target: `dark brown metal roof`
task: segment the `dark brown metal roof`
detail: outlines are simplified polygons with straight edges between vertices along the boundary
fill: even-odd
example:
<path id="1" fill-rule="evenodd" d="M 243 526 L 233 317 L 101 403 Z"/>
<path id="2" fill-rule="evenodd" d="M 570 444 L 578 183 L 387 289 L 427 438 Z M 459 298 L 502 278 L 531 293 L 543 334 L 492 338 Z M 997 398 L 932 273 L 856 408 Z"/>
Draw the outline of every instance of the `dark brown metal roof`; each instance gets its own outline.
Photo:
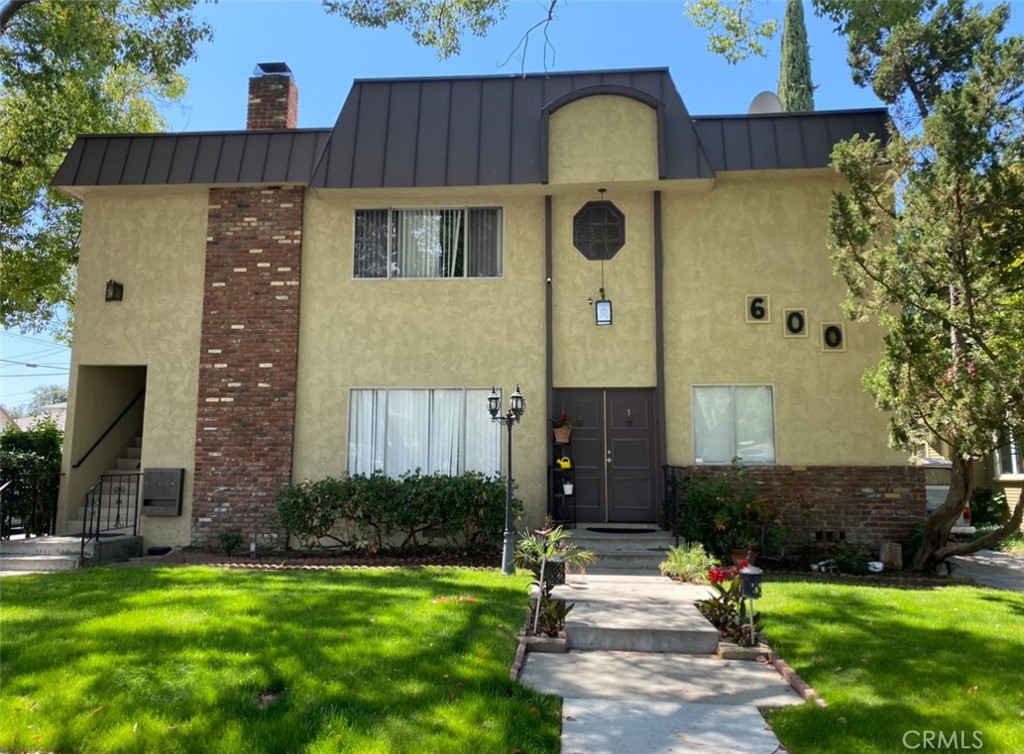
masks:
<path id="1" fill-rule="evenodd" d="M 881 108 L 847 111 L 829 111 L 731 116 L 697 116 L 693 121 L 705 151 L 716 171 L 820 168 L 829 166 L 832 149 L 838 142 L 859 134 L 863 136 L 874 134 L 886 139 L 887 110 Z"/>
<path id="2" fill-rule="evenodd" d="M 505 76 L 364 80 L 355 81 L 333 131 L 328 147 L 312 178 L 311 186 L 329 188 L 532 184 L 547 183 L 547 115 L 582 95 L 613 94 L 632 96 L 658 111 L 661 178 L 711 177 L 715 174 L 701 147 L 689 115 L 666 68 L 629 70 Z"/>
<path id="3" fill-rule="evenodd" d="M 52 181 L 53 186 L 158 185 L 200 183 L 231 184 L 245 183 L 266 184 L 294 183 L 307 184 L 312 170 L 330 135 L 328 129 L 305 129 L 301 130 L 125 135 L 79 136 Z"/>
<path id="4" fill-rule="evenodd" d="M 566 104 L 588 96 L 608 94 L 630 97 L 657 111 L 659 177 L 666 179 L 714 178 L 716 171 L 819 168 L 827 166 L 834 144 L 857 133 L 885 135 L 887 115 L 884 109 L 781 114 L 690 117 L 666 68 L 506 76 L 355 80 L 333 129 L 95 136 L 79 137 L 53 179 L 54 186 L 157 185 L 200 183 L 225 184 L 300 184 L 323 188 L 379 188 L 535 184 L 547 183 L 547 131 L 550 115 Z"/>

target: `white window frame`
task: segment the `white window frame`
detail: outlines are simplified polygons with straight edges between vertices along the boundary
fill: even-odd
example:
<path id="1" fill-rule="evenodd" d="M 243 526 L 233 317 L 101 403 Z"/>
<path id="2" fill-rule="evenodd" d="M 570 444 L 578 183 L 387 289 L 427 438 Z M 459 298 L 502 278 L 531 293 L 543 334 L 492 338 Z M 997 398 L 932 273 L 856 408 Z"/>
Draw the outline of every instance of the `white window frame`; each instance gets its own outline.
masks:
<path id="1" fill-rule="evenodd" d="M 466 473 L 467 421 L 470 411 L 477 411 L 481 416 L 481 420 L 493 425 L 494 461 L 495 469 L 475 469 L 488 476 L 499 476 L 502 472 L 502 437 L 499 425 L 490 418 L 485 400 L 470 400 L 469 393 L 474 390 L 482 395 L 489 395 L 492 387 L 463 386 L 435 387 L 382 386 L 372 387 L 361 386 L 349 388 L 346 448 L 346 468 L 348 474 L 386 472 L 388 465 L 388 403 L 392 393 L 400 391 L 406 392 L 413 391 L 426 394 L 428 407 L 427 432 L 428 443 L 433 433 L 433 400 L 435 391 L 461 391 L 463 395 L 463 408 L 460 424 L 460 452 L 455 475 Z M 378 426 L 374 426 L 372 455 L 376 456 L 377 442 L 381 443 L 380 457 L 383 468 L 376 468 L 369 472 L 365 470 L 353 471 L 353 463 L 359 454 L 354 449 L 353 427 L 355 396 L 358 392 L 384 392 L 383 417 L 374 417 Z M 415 472 L 416 468 L 393 470 L 392 476 Z M 420 472 L 429 476 L 434 470 L 420 467 Z M 428 445 L 426 452 L 427 459 L 431 458 L 431 449 Z M 381 437 L 377 436 L 381 429 Z"/>
<path id="2" fill-rule="evenodd" d="M 743 463 L 747 465 L 777 465 L 778 458 L 775 394 L 775 385 L 770 383 L 700 383 L 691 385 L 691 435 L 693 446 L 694 463 L 698 465 L 729 465 L 735 462 Z M 772 459 L 768 461 L 746 462 L 740 457 L 736 439 L 737 438 L 735 388 L 767 388 L 770 394 Z M 730 388 L 730 410 L 732 426 L 733 453 L 732 458 L 726 461 L 707 461 L 697 455 L 698 418 L 697 413 L 697 391 L 703 388 Z"/>
<path id="3" fill-rule="evenodd" d="M 479 205 L 440 205 L 388 206 L 373 205 L 355 207 L 352 214 L 352 239 L 349 247 L 352 253 L 351 275 L 353 280 L 435 280 L 496 280 L 504 277 L 505 265 L 504 253 L 505 247 L 505 213 L 503 205 L 487 204 Z M 463 212 L 463 274 L 459 276 L 409 276 L 395 275 L 392 263 L 394 233 L 393 229 L 396 213 L 407 212 L 450 211 L 459 210 Z M 387 225 L 386 276 L 357 275 L 355 256 L 357 223 L 358 212 L 387 212 Z M 470 210 L 496 210 L 498 214 L 498 233 L 495 263 L 499 272 L 495 275 L 477 275 L 471 276 L 467 274 L 469 250 L 469 225 L 467 221 Z"/>
<path id="4" fill-rule="evenodd" d="M 1010 442 L 998 449 L 994 453 L 994 462 L 998 479 L 1024 479 L 1024 447 L 1022 447 L 1021 438 L 1011 438 Z M 1003 449 L 1009 446 L 1010 454 L 1011 468 L 1008 470 L 1003 468 Z"/>

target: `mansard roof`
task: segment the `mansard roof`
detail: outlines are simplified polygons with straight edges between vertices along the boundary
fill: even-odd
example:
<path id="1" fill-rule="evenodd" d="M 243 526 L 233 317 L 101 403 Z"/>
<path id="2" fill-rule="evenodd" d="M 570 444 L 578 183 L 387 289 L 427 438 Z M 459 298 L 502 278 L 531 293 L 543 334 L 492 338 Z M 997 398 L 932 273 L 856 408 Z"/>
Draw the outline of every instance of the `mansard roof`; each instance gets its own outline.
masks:
<path id="1" fill-rule="evenodd" d="M 660 179 L 712 179 L 718 171 L 821 168 L 827 166 L 833 145 L 857 133 L 884 136 L 887 115 L 884 109 L 758 115 L 690 116 L 666 68 L 564 73 L 436 78 L 355 80 L 333 129 L 79 136 L 51 183 L 59 187 L 198 184 L 290 184 L 324 188 L 381 188 L 547 184 L 547 121 L 560 107 L 587 96 L 606 94 L 629 97 L 656 110 Z"/>

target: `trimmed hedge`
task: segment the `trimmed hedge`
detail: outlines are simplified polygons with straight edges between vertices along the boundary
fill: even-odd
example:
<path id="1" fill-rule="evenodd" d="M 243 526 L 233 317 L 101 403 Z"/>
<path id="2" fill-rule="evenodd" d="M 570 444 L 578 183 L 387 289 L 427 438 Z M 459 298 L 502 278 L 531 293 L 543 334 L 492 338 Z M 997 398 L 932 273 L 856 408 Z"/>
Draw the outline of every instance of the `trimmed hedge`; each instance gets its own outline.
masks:
<path id="1" fill-rule="evenodd" d="M 428 541 L 434 545 L 464 549 L 499 545 L 503 537 L 506 488 L 503 480 L 471 471 L 460 476 L 422 475 L 418 470 L 394 479 L 377 472 L 369 476 L 361 474 L 315 481 L 308 480 L 287 486 L 276 497 L 275 504 L 281 524 L 307 548 L 330 547 L 372 552 L 384 549 L 399 541 L 398 550 L 413 550 Z M 522 510 L 521 501 L 513 499 L 514 513 L 517 518 Z"/>

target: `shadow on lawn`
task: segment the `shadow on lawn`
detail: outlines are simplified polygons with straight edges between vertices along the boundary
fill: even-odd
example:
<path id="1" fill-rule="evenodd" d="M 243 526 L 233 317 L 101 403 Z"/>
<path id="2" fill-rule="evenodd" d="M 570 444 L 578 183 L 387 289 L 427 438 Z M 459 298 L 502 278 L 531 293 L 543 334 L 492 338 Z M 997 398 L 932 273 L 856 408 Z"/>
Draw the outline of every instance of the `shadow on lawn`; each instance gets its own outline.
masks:
<path id="1" fill-rule="evenodd" d="M 4 642 L 5 695 L 38 701 L 54 732 L 43 742 L 48 749 L 73 753 L 88 748 L 122 751 L 164 750 L 277 752 L 376 746 L 380 750 L 421 752 L 424 736 L 447 742 L 448 751 L 483 751 L 499 746 L 537 752 L 557 750 L 558 701 L 532 693 L 507 678 L 526 604 L 521 580 L 502 582 L 446 571 L 233 572 L 203 568 L 84 572 L 64 579 L 42 578 L 22 596 L 5 593 L 5 599 L 33 606 L 33 614 L 9 622 L 17 638 Z M 71 673 L 75 679 L 65 690 L 52 687 Z"/>
<path id="2" fill-rule="evenodd" d="M 885 590 L 854 587 L 840 590 L 825 584 L 807 585 L 801 599 L 780 605 L 774 613 L 768 584 L 760 607 L 769 641 L 780 655 L 831 704 L 827 711 L 811 705 L 769 712 L 769 718 L 790 752 L 885 752 L 905 750 L 901 737 L 908 731 L 966 731 L 967 748 L 974 748 L 973 731 L 980 731 L 987 751 L 1007 752 L 1024 750 L 1024 732 L 1014 728 L 1024 703 L 1019 686 L 1018 659 L 1024 651 L 1024 598 L 978 590 L 938 590 L 913 598 Z"/>

